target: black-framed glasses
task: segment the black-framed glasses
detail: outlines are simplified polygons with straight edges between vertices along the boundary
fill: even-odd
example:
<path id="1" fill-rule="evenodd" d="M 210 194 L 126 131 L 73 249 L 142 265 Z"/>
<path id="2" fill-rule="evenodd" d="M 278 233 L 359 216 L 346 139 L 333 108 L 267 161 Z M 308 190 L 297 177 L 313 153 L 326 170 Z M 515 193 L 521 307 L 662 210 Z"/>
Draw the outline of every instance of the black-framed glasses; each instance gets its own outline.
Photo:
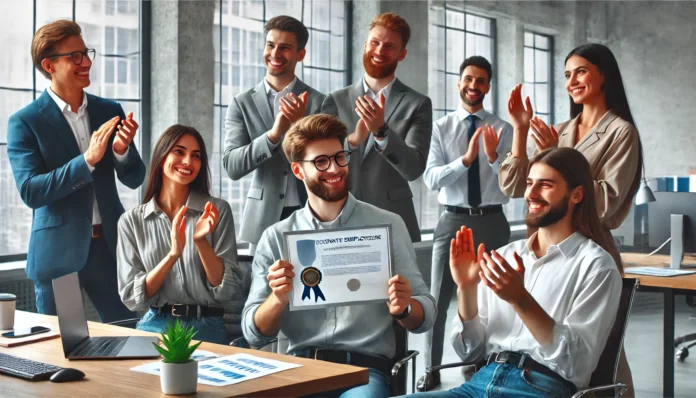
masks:
<path id="1" fill-rule="evenodd" d="M 52 58 L 66 56 L 70 56 L 74 64 L 79 65 L 83 62 L 84 57 L 87 57 L 90 61 L 94 61 L 96 54 L 96 50 L 92 48 L 93 49 L 87 49 L 84 51 L 74 51 L 70 53 L 53 54 L 44 58 Z"/>
<path id="2" fill-rule="evenodd" d="M 341 151 L 332 156 L 322 155 L 318 156 L 312 160 L 300 160 L 300 162 L 309 162 L 314 163 L 315 167 L 318 171 L 325 171 L 329 169 L 331 164 L 331 158 L 340 167 L 346 167 L 350 161 L 351 151 Z"/>

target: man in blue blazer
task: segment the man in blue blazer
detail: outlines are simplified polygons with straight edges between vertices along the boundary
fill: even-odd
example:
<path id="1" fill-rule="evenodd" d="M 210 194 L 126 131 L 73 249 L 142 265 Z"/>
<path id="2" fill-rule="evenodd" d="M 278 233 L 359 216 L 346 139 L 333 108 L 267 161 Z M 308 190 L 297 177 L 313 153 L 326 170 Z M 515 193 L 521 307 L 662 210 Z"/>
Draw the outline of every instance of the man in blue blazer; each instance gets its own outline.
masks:
<path id="1" fill-rule="evenodd" d="M 117 235 L 117 222 L 124 209 L 117 192 L 114 173 L 124 185 L 136 190 L 144 181 L 145 167 L 132 141 L 138 127 L 130 112 L 127 117 L 118 103 L 84 93 L 84 88 L 90 85 L 89 72 L 95 53 L 86 47 L 78 25 L 70 21 L 56 21 L 39 29 L 33 38 L 31 52 L 35 67 L 50 81 L 50 85 L 39 98 L 9 118 L 7 151 L 16 184 L 22 199 L 33 211 L 33 217 L 26 272 L 35 285 L 37 310 L 41 313 L 55 315 L 56 311 L 51 279 L 77 271 L 82 286 L 90 297 L 103 323 L 134 316 L 121 302 L 117 288 L 115 252 Z"/>

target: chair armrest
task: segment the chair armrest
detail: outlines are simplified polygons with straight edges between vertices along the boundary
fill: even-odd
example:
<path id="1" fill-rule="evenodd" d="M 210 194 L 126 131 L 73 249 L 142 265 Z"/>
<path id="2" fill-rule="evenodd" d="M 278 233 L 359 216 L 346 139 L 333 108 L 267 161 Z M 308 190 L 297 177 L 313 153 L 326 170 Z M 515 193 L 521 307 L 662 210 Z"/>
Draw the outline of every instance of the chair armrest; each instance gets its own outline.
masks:
<path id="1" fill-rule="evenodd" d="M 392 368 L 391 372 L 392 376 L 396 376 L 398 373 L 401 367 L 409 361 L 411 360 L 415 360 L 416 356 L 419 355 L 419 351 L 413 350 L 412 351 L 408 351 L 408 355 L 400 360 L 396 361 Z"/>
<path id="2" fill-rule="evenodd" d="M 232 346 L 242 348 L 254 348 L 259 349 L 265 347 L 278 341 L 278 339 L 274 338 L 270 340 L 264 345 L 260 347 L 256 348 L 257 347 L 251 347 L 251 346 L 244 337 L 240 337 L 231 341 L 229 345 Z"/>
<path id="3" fill-rule="evenodd" d="M 435 366 L 433 366 L 427 369 L 425 373 L 429 373 L 434 371 L 438 371 L 444 369 L 458 367 L 466 366 L 477 365 L 477 362 L 457 362 L 459 363 L 454 363 Z"/>
<path id="4" fill-rule="evenodd" d="M 586 394 L 606 390 L 615 389 L 615 397 L 620 397 L 624 394 L 627 389 L 626 385 L 622 383 L 614 383 L 616 384 L 594 387 L 584 389 L 577 392 L 571 398 L 580 398 Z"/>
<path id="5" fill-rule="evenodd" d="M 139 318 L 129 318 L 131 319 L 127 319 L 115 321 L 107 323 L 109 325 L 119 326 L 126 327 L 134 328 L 141 319 Z"/>

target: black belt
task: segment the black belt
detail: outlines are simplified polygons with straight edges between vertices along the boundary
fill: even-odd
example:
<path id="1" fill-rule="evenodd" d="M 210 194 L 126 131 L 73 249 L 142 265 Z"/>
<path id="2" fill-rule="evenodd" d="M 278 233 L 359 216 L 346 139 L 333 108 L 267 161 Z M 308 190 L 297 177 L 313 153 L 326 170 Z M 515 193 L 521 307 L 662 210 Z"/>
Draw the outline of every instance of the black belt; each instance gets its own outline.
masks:
<path id="1" fill-rule="evenodd" d="M 511 351 L 502 351 L 498 353 L 492 353 L 487 359 L 485 364 L 488 365 L 495 363 L 502 364 L 509 363 L 520 369 L 528 369 L 545 375 L 563 383 L 573 390 L 578 389 L 575 385 L 544 365 L 539 363 L 532 359 L 529 355 Z"/>
<path id="2" fill-rule="evenodd" d="M 200 316 L 209 317 L 224 316 L 224 309 L 222 308 L 210 307 L 194 305 L 179 304 L 165 305 L 159 308 L 149 307 L 159 313 L 168 314 L 177 317 L 197 317 L 199 313 L 199 307 L 200 309 Z"/>
<path id="3" fill-rule="evenodd" d="M 103 228 L 102 224 L 93 224 L 92 227 L 92 238 L 99 238 L 103 236 Z"/>
<path id="4" fill-rule="evenodd" d="M 387 375 L 391 375 L 391 368 L 388 360 L 380 357 L 372 356 L 350 351 L 327 349 L 308 349 L 308 358 L 316 359 L 334 363 L 347 364 L 361 367 L 372 368 L 380 371 Z"/>
<path id="5" fill-rule="evenodd" d="M 458 207 L 456 206 L 444 205 L 444 209 L 449 212 L 460 214 L 475 215 L 485 215 L 503 212 L 502 205 L 495 205 L 482 207 L 472 208 Z"/>

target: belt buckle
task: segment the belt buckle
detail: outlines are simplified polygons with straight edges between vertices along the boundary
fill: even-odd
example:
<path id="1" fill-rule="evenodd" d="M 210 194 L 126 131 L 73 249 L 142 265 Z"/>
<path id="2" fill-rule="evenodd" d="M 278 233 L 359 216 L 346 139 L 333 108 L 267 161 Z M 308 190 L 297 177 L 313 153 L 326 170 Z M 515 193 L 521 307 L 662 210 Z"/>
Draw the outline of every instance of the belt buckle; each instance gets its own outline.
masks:
<path id="1" fill-rule="evenodd" d="M 498 352 L 490 355 L 486 363 L 486 365 L 490 365 L 492 363 L 502 363 L 498 361 L 500 353 L 501 352 Z"/>
<path id="2" fill-rule="evenodd" d="M 171 315 L 175 317 L 188 316 L 188 306 L 184 304 L 173 304 L 171 307 Z M 182 308 L 186 310 L 183 313 L 179 313 L 176 308 Z"/>
<path id="3" fill-rule="evenodd" d="M 470 208 L 470 215 L 475 216 L 479 216 L 483 215 L 483 209 L 481 208 Z"/>

